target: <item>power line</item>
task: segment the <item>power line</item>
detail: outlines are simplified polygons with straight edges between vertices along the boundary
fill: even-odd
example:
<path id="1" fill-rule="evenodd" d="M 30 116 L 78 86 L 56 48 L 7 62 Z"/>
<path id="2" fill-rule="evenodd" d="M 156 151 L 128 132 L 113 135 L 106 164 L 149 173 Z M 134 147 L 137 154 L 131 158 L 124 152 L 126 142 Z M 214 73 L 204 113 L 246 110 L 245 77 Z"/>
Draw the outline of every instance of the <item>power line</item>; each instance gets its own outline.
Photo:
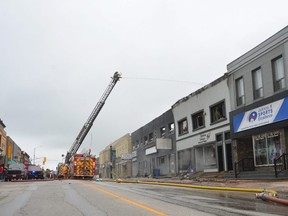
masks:
<path id="1" fill-rule="evenodd" d="M 207 84 L 195 82 L 183 80 L 178 80 L 168 79 L 156 78 L 152 78 L 136 77 L 122 77 L 122 79 L 133 79 L 146 80 L 159 81 L 174 82 L 185 83 L 194 84 L 202 86 L 206 85 Z"/>

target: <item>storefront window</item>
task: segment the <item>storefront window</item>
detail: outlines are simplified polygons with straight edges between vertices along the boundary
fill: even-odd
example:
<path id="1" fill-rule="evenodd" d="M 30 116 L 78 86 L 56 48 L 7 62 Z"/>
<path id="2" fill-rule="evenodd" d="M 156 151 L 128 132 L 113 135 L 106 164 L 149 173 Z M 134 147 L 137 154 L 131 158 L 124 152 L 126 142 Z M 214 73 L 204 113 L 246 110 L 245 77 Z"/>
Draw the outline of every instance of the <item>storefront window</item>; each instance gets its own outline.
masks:
<path id="1" fill-rule="evenodd" d="M 208 145 L 210 146 L 205 146 L 204 149 L 205 165 L 212 165 L 216 164 L 216 155 L 215 146 L 213 145 Z"/>
<path id="2" fill-rule="evenodd" d="M 267 133 L 256 136 L 254 136 L 254 150 L 255 164 L 256 166 L 267 165 L 273 165 L 274 163 L 274 159 L 278 158 L 281 154 L 281 149 L 279 132 L 270 132 L 272 133 Z"/>
<path id="3" fill-rule="evenodd" d="M 267 151 L 265 137 L 260 136 L 256 138 L 255 139 L 255 151 L 256 165 L 266 165 L 267 163 Z"/>
<path id="4" fill-rule="evenodd" d="M 267 138 L 268 150 L 269 164 L 274 164 L 274 159 L 277 159 L 281 154 L 281 147 L 280 143 L 279 134 L 275 135 L 274 136 L 273 134 L 269 136 L 268 134 Z"/>

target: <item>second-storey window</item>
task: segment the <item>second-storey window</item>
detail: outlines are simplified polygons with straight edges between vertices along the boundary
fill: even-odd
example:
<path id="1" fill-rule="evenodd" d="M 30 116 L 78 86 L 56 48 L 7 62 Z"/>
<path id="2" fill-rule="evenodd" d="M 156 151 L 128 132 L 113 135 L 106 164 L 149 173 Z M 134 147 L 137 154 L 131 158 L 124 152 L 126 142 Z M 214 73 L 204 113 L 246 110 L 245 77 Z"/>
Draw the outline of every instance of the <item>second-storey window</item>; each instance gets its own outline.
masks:
<path id="1" fill-rule="evenodd" d="M 259 68 L 253 71 L 252 72 L 253 87 L 253 91 L 254 99 L 262 98 L 263 96 L 263 88 L 262 75 L 261 68 Z"/>
<path id="2" fill-rule="evenodd" d="M 195 130 L 199 128 L 201 128 L 205 126 L 204 119 L 204 111 L 200 111 L 200 112 L 193 114 L 192 116 L 193 130 Z"/>
<path id="3" fill-rule="evenodd" d="M 220 102 L 210 107 L 211 119 L 211 123 L 218 122 L 216 121 L 224 120 L 226 118 L 225 101 L 221 101 L 223 102 Z"/>
<path id="4" fill-rule="evenodd" d="M 149 136 L 148 141 L 151 142 L 153 141 L 153 133 L 149 133 Z"/>
<path id="5" fill-rule="evenodd" d="M 243 77 L 242 77 L 236 80 L 236 100 L 237 106 L 239 106 L 245 103 L 244 87 L 244 84 Z"/>
<path id="6" fill-rule="evenodd" d="M 169 134 L 174 134 L 174 123 L 170 123 L 168 126 L 169 132 Z"/>
<path id="7" fill-rule="evenodd" d="M 166 132 L 165 126 L 163 127 L 161 127 L 160 130 L 161 137 L 164 137 L 165 135 L 165 130 Z"/>
<path id="8" fill-rule="evenodd" d="M 146 136 L 144 136 L 144 145 L 147 145 L 148 143 L 148 137 Z"/>
<path id="9" fill-rule="evenodd" d="M 178 122 L 178 134 L 181 135 L 188 133 L 188 123 L 186 118 Z"/>
<path id="10" fill-rule="evenodd" d="M 286 87 L 285 80 L 284 65 L 283 58 L 284 57 L 280 56 L 273 60 L 272 61 L 272 66 L 273 76 L 274 90 L 275 92 L 279 90 L 284 89 Z"/>

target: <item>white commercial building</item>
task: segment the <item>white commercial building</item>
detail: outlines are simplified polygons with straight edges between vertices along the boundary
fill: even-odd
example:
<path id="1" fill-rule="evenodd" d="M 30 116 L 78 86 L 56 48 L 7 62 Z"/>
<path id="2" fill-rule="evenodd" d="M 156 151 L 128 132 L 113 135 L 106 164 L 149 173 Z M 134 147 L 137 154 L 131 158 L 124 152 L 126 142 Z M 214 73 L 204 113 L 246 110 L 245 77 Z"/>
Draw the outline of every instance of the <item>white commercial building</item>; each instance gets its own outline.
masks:
<path id="1" fill-rule="evenodd" d="M 176 144 L 178 167 L 178 173 L 186 170 L 197 172 L 201 171 L 208 172 L 214 172 L 232 170 L 233 168 L 231 143 L 230 134 L 229 116 L 230 108 L 230 100 L 229 91 L 227 83 L 227 76 L 226 74 L 216 80 L 200 89 L 181 99 L 172 106 L 172 108 L 175 124 Z"/>

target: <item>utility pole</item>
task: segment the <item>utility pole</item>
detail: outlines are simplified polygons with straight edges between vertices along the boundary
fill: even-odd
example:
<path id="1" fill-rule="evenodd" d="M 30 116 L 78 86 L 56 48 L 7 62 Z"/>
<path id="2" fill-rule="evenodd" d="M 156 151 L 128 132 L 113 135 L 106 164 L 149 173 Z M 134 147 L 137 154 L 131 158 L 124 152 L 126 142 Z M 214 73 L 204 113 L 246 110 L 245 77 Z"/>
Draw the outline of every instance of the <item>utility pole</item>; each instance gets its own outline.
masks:
<path id="1" fill-rule="evenodd" d="M 34 147 L 33 160 L 33 164 L 35 164 L 35 147 Z"/>
<path id="2" fill-rule="evenodd" d="M 35 156 L 36 148 L 41 147 L 41 145 L 34 147 L 33 158 L 33 164 L 37 165 L 36 164 L 35 161 L 36 163 L 35 159 L 36 160 Z"/>
<path id="3" fill-rule="evenodd" d="M 112 161 L 112 157 L 113 153 L 112 154 L 113 149 L 112 151 L 112 145 L 110 145 L 110 177 L 112 180 L 112 165 L 113 165 Z"/>

